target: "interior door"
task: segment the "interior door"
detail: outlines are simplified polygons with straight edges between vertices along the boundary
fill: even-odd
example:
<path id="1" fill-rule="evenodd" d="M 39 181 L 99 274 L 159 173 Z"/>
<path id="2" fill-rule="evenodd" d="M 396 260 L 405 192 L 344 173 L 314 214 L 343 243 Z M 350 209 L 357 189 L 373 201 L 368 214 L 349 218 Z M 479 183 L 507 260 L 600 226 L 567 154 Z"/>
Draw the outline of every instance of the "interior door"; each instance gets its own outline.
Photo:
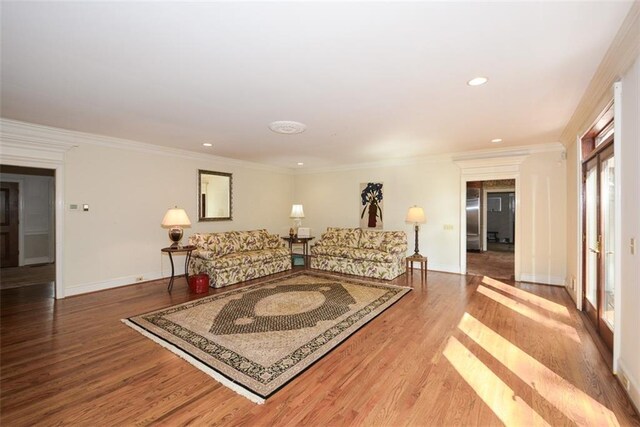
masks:
<path id="1" fill-rule="evenodd" d="M 18 243 L 19 235 L 18 192 L 19 190 L 18 183 L 2 182 L 0 184 L 0 267 L 14 267 L 18 266 L 19 256 L 19 247 Z"/>
<path id="2" fill-rule="evenodd" d="M 613 346 L 614 298 L 614 259 L 615 217 L 614 213 L 615 195 L 615 177 L 613 144 L 601 151 L 583 165 L 583 187 L 584 205 L 583 209 L 584 227 L 583 234 L 584 250 L 583 254 L 584 278 L 583 309 L 596 328 L 603 340 L 612 351 Z"/>

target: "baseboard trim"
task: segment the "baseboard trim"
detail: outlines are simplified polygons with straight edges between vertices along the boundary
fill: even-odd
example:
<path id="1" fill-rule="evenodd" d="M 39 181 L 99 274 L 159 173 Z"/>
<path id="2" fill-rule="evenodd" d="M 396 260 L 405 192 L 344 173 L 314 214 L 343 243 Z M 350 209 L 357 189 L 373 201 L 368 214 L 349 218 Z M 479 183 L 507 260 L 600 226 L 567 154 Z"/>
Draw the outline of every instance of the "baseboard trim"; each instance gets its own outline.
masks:
<path id="1" fill-rule="evenodd" d="M 51 258 L 48 256 L 44 257 L 25 258 L 24 261 L 24 266 L 36 264 L 47 264 L 53 262 Z"/>
<path id="2" fill-rule="evenodd" d="M 617 378 L 620 383 L 622 388 L 628 396 L 631 403 L 634 407 L 636 413 L 640 415 L 640 384 L 638 380 L 629 374 L 630 371 L 626 368 L 626 364 L 623 359 L 619 358 L 618 361 L 618 369 Z M 622 381 L 623 375 L 629 383 L 629 387 L 630 388 L 626 389 Z"/>
<path id="3" fill-rule="evenodd" d="M 539 275 L 531 274 L 527 274 L 521 273 L 520 276 L 519 281 L 523 282 L 527 282 L 539 284 L 543 284 L 557 286 L 565 286 L 564 282 L 564 278 L 553 276 Z"/>
<path id="4" fill-rule="evenodd" d="M 459 266 L 451 265 L 441 265 L 428 263 L 427 268 L 428 271 L 432 270 L 433 271 L 443 272 L 448 273 L 452 273 L 461 274 L 460 272 L 460 268 Z M 414 264 L 414 268 L 419 268 L 418 264 Z"/>
<path id="5" fill-rule="evenodd" d="M 102 281 L 84 284 L 78 286 L 68 287 L 65 288 L 65 296 L 71 296 L 104 290 L 130 285 L 142 282 L 151 281 L 165 278 L 171 276 L 165 276 L 160 272 L 153 272 L 149 273 L 146 273 L 128 276 Z M 141 276 L 143 280 L 138 280 Z"/>

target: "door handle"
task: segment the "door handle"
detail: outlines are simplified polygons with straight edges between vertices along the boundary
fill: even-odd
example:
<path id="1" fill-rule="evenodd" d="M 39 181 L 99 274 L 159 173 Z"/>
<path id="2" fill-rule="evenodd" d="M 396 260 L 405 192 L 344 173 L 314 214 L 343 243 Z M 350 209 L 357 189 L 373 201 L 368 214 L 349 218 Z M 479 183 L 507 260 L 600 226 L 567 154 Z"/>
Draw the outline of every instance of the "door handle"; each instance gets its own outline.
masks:
<path id="1" fill-rule="evenodd" d="M 600 253 L 599 249 L 589 248 L 589 250 L 593 253 L 598 254 Z"/>

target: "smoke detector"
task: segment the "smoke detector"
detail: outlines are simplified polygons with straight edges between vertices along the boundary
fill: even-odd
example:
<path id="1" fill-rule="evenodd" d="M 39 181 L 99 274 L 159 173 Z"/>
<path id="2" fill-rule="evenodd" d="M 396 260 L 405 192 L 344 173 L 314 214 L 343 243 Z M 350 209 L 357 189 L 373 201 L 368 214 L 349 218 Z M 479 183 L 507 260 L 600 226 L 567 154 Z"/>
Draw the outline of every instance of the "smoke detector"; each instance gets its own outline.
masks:
<path id="1" fill-rule="evenodd" d="M 302 123 L 294 121 L 275 121 L 271 123 L 270 122 L 269 127 L 273 132 L 283 134 L 296 134 L 304 132 L 306 129 L 306 125 Z"/>

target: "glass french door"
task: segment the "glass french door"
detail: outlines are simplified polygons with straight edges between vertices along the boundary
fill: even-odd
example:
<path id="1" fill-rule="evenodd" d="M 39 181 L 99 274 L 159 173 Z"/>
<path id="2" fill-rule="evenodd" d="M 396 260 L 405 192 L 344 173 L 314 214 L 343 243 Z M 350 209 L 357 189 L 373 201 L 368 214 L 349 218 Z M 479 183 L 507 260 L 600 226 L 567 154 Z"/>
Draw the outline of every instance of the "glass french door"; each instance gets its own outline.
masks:
<path id="1" fill-rule="evenodd" d="M 584 246 L 583 259 L 584 277 L 583 296 L 583 308 L 608 347 L 613 348 L 614 315 L 615 311 L 614 298 L 615 283 L 614 279 L 615 197 L 615 171 L 613 146 L 612 144 L 600 151 L 583 166 L 583 180 L 584 202 L 583 212 L 584 224 L 583 236 Z"/>

